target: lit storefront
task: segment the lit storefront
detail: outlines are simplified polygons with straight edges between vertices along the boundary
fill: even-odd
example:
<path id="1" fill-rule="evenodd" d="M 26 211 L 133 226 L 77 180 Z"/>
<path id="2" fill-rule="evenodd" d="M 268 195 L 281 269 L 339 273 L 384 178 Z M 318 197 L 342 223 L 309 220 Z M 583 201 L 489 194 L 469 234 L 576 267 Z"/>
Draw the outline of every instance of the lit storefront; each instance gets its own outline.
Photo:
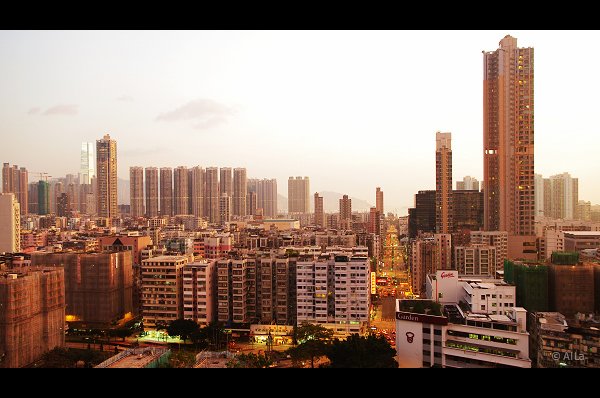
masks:
<path id="1" fill-rule="evenodd" d="M 254 343 L 263 344 L 267 344 L 270 338 L 273 345 L 277 345 L 292 344 L 293 340 L 293 326 L 279 325 L 250 325 L 250 341 Z"/>

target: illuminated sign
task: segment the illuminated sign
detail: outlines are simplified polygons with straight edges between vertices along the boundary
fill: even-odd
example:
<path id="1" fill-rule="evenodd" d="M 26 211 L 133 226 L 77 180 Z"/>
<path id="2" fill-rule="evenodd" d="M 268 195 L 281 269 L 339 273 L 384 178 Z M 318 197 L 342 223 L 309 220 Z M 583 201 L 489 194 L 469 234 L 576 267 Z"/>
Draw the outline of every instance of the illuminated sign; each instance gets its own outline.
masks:
<path id="1" fill-rule="evenodd" d="M 402 321 L 406 321 L 424 323 L 434 324 L 447 325 L 449 320 L 446 317 L 436 316 L 406 312 L 402 312 L 398 311 L 400 312 L 396 312 L 396 319 Z"/>
<path id="2" fill-rule="evenodd" d="M 371 294 L 376 294 L 376 274 L 375 272 L 371 272 Z"/>

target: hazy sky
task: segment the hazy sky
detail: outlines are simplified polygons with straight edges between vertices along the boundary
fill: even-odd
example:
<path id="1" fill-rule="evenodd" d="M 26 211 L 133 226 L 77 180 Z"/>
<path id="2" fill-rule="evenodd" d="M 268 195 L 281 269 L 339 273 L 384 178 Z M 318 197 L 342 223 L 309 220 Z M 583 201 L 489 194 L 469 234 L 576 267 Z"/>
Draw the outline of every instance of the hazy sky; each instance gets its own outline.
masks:
<path id="1" fill-rule="evenodd" d="M 546 177 L 566 171 L 579 178 L 579 199 L 600 203 L 597 121 L 600 85 L 597 48 L 600 31 L 169 31 L 101 31 L 0 31 L 0 161 L 27 167 L 32 172 L 44 171 L 56 177 L 79 172 L 81 142 L 99 140 L 107 131 L 118 143 L 118 177 L 129 179 L 129 166 L 216 166 L 247 167 L 249 177 L 277 178 L 279 192 L 286 197 L 288 176 L 310 176 L 312 191 L 337 191 L 375 203 L 375 186 L 383 187 L 386 210 L 405 215 L 419 189 L 435 189 L 435 131 L 452 132 L 453 180 L 470 175 L 482 180 L 482 50 L 495 50 L 506 33 L 517 38 L 519 47 L 535 47 L 535 170 Z"/>

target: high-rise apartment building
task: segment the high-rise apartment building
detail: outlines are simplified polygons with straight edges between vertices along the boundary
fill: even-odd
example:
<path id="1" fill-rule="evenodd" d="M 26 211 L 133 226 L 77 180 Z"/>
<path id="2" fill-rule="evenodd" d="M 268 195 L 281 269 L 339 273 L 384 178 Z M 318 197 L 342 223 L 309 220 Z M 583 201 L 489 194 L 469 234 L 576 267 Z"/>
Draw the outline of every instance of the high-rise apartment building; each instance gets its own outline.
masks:
<path id="1" fill-rule="evenodd" d="M 310 190 L 309 177 L 303 177 L 298 176 L 296 177 L 289 177 L 288 182 L 288 213 L 295 213 L 304 214 L 310 212 Z"/>
<path id="2" fill-rule="evenodd" d="M 544 211 L 545 205 L 544 201 L 545 197 L 544 192 L 544 177 L 540 174 L 534 174 L 534 188 L 535 192 L 534 197 L 535 204 L 534 209 L 534 213 L 536 217 L 545 216 Z"/>
<path id="3" fill-rule="evenodd" d="M 94 165 L 94 154 L 95 150 L 93 142 L 83 142 L 81 146 L 81 164 L 80 166 L 81 184 L 91 184 L 91 179 L 95 176 Z"/>
<path id="4" fill-rule="evenodd" d="M 379 213 L 382 217 L 385 213 L 384 212 L 384 199 L 383 192 L 380 187 L 376 187 L 376 209 Z"/>
<path id="5" fill-rule="evenodd" d="M 19 252 L 21 249 L 20 241 L 21 237 L 20 218 L 20 205 L 16 198 L 14 193 L 0 193 L 0 252 Z"/>
<path id="6" fill-rule="evenodd" d="M 72 209 L 71 205 L 70 196 L 66 193 L 61 193 L 57 199 L 57 216 L 60 217 L 70 217 Z"/>
<path id="7" fill-rule="evenodd" d="M 142 217 L 145 215 L 144 208 L 144 183 L 143 179 L 144 169 L 141 167 L 130 167 L 130 208 L 131 216 L 135 218 L 138 217 Z"/>
<path id="8" fill-rule="evenodd" d="M 50 187 L 48 181 L 40 181 L 36 184 L 38 184 L 38 215 L 46 215 L 50 213 Z"/>
<path id="9" fill-rule="evenodd" d="M 116 140 L 111 139 L 108 133 L 101 139 L 96 141 L 97 183 L 97 188 L 96 192 L 97 198 L 97 212 L 99 217 L 104 217 L 108 218 L 117 217 L 118 213 L 117 198 L 117 145 Z"/>
<path id="10" fill-rule="evenodd" d="M 64 269 L 66 312 L 70 319 L 101 327 L 107 327 L 117 320 L 124 319 L 128 313 L 133 313 L 133 257 L 130 251 L 114 252 L 105 251 L 92 253 L 72 252 L 32 252 L 31 257 L 31 266 L 52 266 Z"/>
<path id="11" fill-rule="evenodd" d="M 232 203 L 231 198 L 228 194 L 223 194 L 219 201 L 219 219 L 221 223 L 231 222 L 232 207 Z"/>
<path id="12" fill-rule="evenodd" d="M 150 218 L 158 216 L 159 212 L 159 179 L 158 168 L 154 167 L 147 167 L 145 170 L 145 188 L 146 210 L 146 215 Z"/>
<path id="13" fill-rule="evenodd" d="M 420 233 L 427 232 L 435 233 L 436 223 L 436 213 L 435 209 L 436 197 L 436 190 L 421 190 L 415 196 L 415 207 L 410 209 L 409 210 L 409 238 L 415 238 Z"/>
<path id="14" fill-rule="evenodd" d="M 14 189 L 13 172 L 11 167 L 9 163 L 3 163 L 2 176 L 2 192 L 5 193 L 14 193 Z"/>
<path id="15" fill-rule="evenodd" d="M 205 187 L 204 185 L 205 173 L 203 168 L 199 166 L 195 166 L 188 170 L 188 181 L 190 201 L 189 202 L 190 213 L 197 217 L 204 217 L 204 195 Z"/>
<path id="16" fill-rule="evenodd" d="M 205 183 L 204 204 L 205 202 L 204 213 L 209 223 L 219 223 L 220 198 L 219 191 L 219 172 L 217 167 L 207 167 L 205 170 Z"/>
<path id="17" fill-rule="evenodd" d="M 160 214 L 163 216 L 174 216 L 173 199 L 173 172 L 172 168 L 168 167 L 161 167 L 160 170 Z"/>
<path id="18" fill-rule="evenodd" d="M 351 200 L 348 195 L 344 195 L 339 201 L 339 217 L 340 229 L 350 230 L 352 227 L 352 211 Z"/>
<path id="19" fill-rule="evenodd" d="M 233 171 L 233 202 L 232 204 L 233 210 L 232 214 L 235 216 L 246 216 L 246 212 L 247 204 L 246 206 L 247 188 L 247 177 L 245 168 L 235 168 Z"/>
<path id="20" fill-rule="evenodd" d="M 451 138 L 451 133 L 445 133 L 437 132 L 436 135 L 436 233 L 451 233 L 453 225 L 453 212 L 452 189 L 452 161 Z"/>
<path id="21" fill-rule="evenodd" d="M 469 176 L 465 176 L 462 181 L 457 181 L 456 184 L 456 189 L 459 190 L 472 190 L 479 191 L 479 182 L 476 178 Z"/>
<path id="22" fill-rule="evenodd" d="M 370 276 L 368 258 L 362 255 L 354 255 L 342 252 L 323 253 L 317 257 L 310 255 L 302 256 L 298 258 L 296 269 L 297 295 L 297 324 L 304 322 L 316 323 L 333 330 L 336 335 L 347 335 L 351 333 L 358 333 L 368 320 L 368 310 L 370 303 Z"/>
<path id="23" fill-rule="evenodd" d="M 526 236 L 534 235 L 535 188 L 534 183 L 534 48 L 517 48 L 517 39 L 507 35 L 500 41 L 498 50 L 483 53 L 484 79 L 483 83 L 484 131 L 484 228 L 489 231 L 507 231 L 509 235 Z"/>
<path id="24" fill-rule="evenodd" d="M 217 269 L 216 260 L 209 260 L 203 259 L 188 264 L 183 267 L 183 317 L 197 322 L 200 326 L 205 327 L 210 323 L 217 320 Z"/>
<path id="25" fill-rule="evenodd" d="M 543 214 L 546 216 L 555 219 L 566 219 L 571 220 L 575 218 L 576 209 L 579 201 L 578 194 L 578 178 L 572 178 L 568 172 L 552 176 L 545 182 L 547 188 L 543 200 L 544 209 L 549 210 Z"/>
<path id="26" fill-rule="evenodd" d="M 315 220 L 314 222 L 316 226 L 322 228 L 325 226 L 324 221 L 324 216 L 323 197 L 319 196 L 319 192 L 315 192 L 314 197 Z"/>
<path id="27" fill-rule="evenodd" d="M 277 179 L 248 179 L 248 191 L 252 193 L 255 189 L 257 200 L 256 209 L 262 209 L 262 213 L 264 217 L 273 218 L 277 217 Z"/>
<path id="28" fill-rule="evenodd" d="M 188 208 L 189 202 L 189 192 L 188 179 L 189 181 L 188 170 L 186 166 L 180 166 L 174 169 L 174 215 L 186 215 L 191 213 Z"/>
<path id="29" fill-rule="evenodd" d="M 18 270 L 0 271 L 0 368 L 16 368 L 28 365 L 40 359 L 42 355 L 56 347 L 64 347 L 65 337 L 65 288 L 64 273 L 62 269 L 33 268 L 25 271 Z"/>
<path id="30" fill-rule="evenodd" d="M 219 197 L 225 194 L 231 197 L 233 196 L 233 190 L 232 169 L 229 167 L 223 167 L 219 169 L 220 178 L 219 179 Z"/>
<path id="31" fill-rule="evenodd" d="M 456 246 L 454 249 L 454 259 L 455 267 L 458 271 L 459 275 L 476 276 L 484 276 L 492 278 L 496 278 L 496 269 L 497 265 L 496 254 L 496 249 L 494 246 L 474 244 L 475 245 L 463 246 Z"/>
<path id="32" fill-rule="evenodd" d="M 504 266 L 504 260 L 508 259 L 508 236 L 507 232 L 497 231 L 471 231 L 471 237 L 470 241 L 471 245 L 482 245 L 495 247 L 496 251 L 496 270 L 503 270 Z"/>
<path id="33" fill-rule="evenodd" d="M 456 233 L 462 230 L 480 230 L 483 226 L 483 193 L 476 190 L 453 190 L 452 196 L 453 208 L 453 229 Z"/>
<path id="34" fill-rule="evenodd" d="M 249 189 L 247 193 L 247 209 L 246 211 L 247 215 L 256 215 L 257 205 L 257 192 L 255 191 L 251 191 L 249 187 Z"/>
<path id="35" fill-rule="evenodd" d="M 29 209 L 28 200 L 29 191 L 28 172 L 25 167 L 19 168 L 16 164 L 11 167 L 9 163 L 4 163 L 2 172 L 3 184 L 3 193 L 14 193 L 16 199 L 20 205 L 20 214 L 28 214 Z"/>
<path id="36" fill-rule="evenodd" d="M 184 256 L 157 256 L 142 261 L 142 296 L 141 300 L 144 328 L 155 329 L 163 325 L 165 326 L 172 321 L 183 317 L 184 300 L 182 300 L 183 286 L 183 270 L 188 261 L 188 257 Z"/>
<path id="37" fill-rule="evenodd" d="M 411 273 L 412 290 L 414 294 L 424 297 L 426 290 L 426 278 L 428 274 L 432 274 L 439 270 L 451 270 L 452 259 L 451 242 L 451 234 L 435 234 L 432 236 L 424 236 L 412 241 L 410 246 L 409 261 Z"/>

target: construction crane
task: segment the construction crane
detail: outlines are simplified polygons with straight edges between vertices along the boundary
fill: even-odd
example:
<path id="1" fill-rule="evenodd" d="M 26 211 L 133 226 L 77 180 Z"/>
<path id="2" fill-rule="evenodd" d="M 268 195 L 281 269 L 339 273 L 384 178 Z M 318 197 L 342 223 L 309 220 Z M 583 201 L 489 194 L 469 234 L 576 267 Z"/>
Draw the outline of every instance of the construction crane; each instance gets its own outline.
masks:
<path id="1" fill-rule="evenodd" d="M 47 179 L 53 177 L 47 174 L 49 173 L 45 172 L 30 172 L 33 174 L 39 174 L 39 181 L 43 181 L 42 180 L 46 182 L 49 180 Z"/>

